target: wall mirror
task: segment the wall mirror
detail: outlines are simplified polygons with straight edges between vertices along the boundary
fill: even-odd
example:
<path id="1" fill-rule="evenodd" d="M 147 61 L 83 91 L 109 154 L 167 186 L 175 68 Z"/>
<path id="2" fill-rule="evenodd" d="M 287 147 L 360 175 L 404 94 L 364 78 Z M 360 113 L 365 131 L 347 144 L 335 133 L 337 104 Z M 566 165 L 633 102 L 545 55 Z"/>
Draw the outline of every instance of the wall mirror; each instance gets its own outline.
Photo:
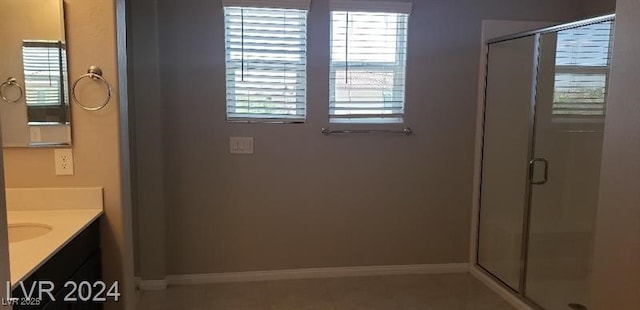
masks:
<path id="1" fill-rule="evenodd" d="M 0 60 L 0 84 L 0 122 L 2 130 L 3 147 L 38 147 L 71 145 L 71 124 L 69 86 L 64 19 L 64 8 L 63 0 L 0 0 Z"/>

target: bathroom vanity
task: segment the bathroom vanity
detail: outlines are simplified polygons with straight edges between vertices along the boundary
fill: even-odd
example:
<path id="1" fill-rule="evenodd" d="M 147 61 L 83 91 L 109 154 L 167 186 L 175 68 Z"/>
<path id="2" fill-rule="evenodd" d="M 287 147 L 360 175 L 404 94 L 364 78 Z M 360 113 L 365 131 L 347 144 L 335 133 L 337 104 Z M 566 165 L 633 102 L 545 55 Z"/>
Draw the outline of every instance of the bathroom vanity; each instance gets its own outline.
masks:
<path id="1" fill-rule="evenodd" d="M 31 299 L 35 305 L 24 305 L 14 306 L 14 309 L 101 309 L 103 304 L 91 301 L 83 302 L 79 299 L 73 285 L 64 285 L 69 281 L 78 284 L 84 281 L 92 284 L 101 280 L 101 260 L 99 244 L 99 222 L 93 222 L 62 248 L 29 276 L 13 289 L 12 297 L 16 297 L 23 301 Z M 34 287 L 38 288 L 38 281 L 51 281 L 53 287 L 52 294 L 55 300 L 51 299 L 46 293 L 40 298 L 37 293 L 42 293 L 35 289 L 37 297 L 27 298 L 22 289 L 23 285 L 27 291 Z M 64 302 L 70 298 L 77 299 L 77 302 Z"/>
<path id="2" fill-rule="evenodd" d="M 102 190 L 98 188 L 76 188 L 74 189 L 7 189 L 10 269 L 12 297 L 17 299 L 18 305 L 13 305 L 13 309 L 103 309 L 101 300 L 105 298 L 109 287 L 105 285 L 103 293 L 100 285 L 102 277 L 99 223 L 99 218 L 102 213 Z"/>

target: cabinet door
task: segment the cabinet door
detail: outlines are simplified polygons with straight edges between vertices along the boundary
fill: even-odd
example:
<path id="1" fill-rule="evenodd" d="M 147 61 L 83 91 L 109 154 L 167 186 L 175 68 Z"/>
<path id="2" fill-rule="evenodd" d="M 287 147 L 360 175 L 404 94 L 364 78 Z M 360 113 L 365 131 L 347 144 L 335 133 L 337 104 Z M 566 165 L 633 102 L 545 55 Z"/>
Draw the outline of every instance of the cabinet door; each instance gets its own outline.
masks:
<path id="1" fill-rule="evenodd" d="M 79 300 L 76 302 L 70 303 L 66 303 L 67 307 L 67 310 L 103 310 L 103 303 L 92 301 L 98 292 L 93 290 L 94 289 L 93 285 L 98 281 L 102 279 L 101 266 L 101 255 L 100 251 L 96 251 L 73 275 L 70 280 L 79 285 L 84 281 L 88 282 L 91 286 L 92 291 L 90 292 L 84 290 L 81 292 L 76 291 L 72 296 L 77 298 L 79 293 L 85 298 L 90 297 L 90 300 L 85 302 Z M 106 291 L 97 297 L 105 297 Z"/>
<path id="2" fill-rule="evenodd" d="M 69 309 L 67 304 L 63 302 L 65 295 L 66 297 L 71 290 L 70 288 L 61 288 L 55 296 L 56 301 L 47 303 L 42 309 L 43 310 L 65 310 Z"/>

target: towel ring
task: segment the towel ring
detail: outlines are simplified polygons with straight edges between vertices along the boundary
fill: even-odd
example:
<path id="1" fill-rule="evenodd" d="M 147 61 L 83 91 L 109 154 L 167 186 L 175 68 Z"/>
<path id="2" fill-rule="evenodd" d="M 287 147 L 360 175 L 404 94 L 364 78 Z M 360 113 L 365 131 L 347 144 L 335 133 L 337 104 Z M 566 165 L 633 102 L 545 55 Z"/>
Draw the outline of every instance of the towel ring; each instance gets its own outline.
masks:
<path id="1" fill-rule="evenodd" d="M 111 98 L 111 86 L 107 80 L 102 76 L 103 72 L 99 67 L 95 66 L 90 66 L 87 71 L 87 73 L 80 76 L 73 84 L 71 93 L 73 99 L 79 106 L 85 110 L 90 111 L 97 111 L 102 109 L 107 106 Z M 88 78 L 95 81 L 101 81 L 104 85 L 107 92 L 107 96 L 100 106 L 92 107 L 86 106 L 81 103 L 76 96 L 76 88 L 79 82 L 84 78 Z"/>
<path id="2" fill-rule="evenodd" d="M 16 103 L 22 99 L 24 95 L 24 90 L 22 86 L 18 83 L 16 78 L 12 77 L 9 77 L 6 81 L 1 84 L 0 85 L 0 98 L 6 102 L 11 103 Z M 14 100 L 8 99 L 3 92 L 3 88 L 4 89 L 11 86 L 16 87 L 19 89 L 20 93 L 18 97 Z"/>

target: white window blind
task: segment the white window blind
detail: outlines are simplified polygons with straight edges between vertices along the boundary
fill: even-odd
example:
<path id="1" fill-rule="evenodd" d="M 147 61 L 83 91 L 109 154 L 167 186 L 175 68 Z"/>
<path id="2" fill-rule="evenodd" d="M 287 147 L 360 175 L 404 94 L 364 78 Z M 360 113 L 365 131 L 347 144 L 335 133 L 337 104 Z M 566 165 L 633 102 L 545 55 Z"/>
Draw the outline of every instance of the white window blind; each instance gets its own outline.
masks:
<path id="1" fill-rule="evenodd" d="M 264 1 L 237 0 L 224 2 L 225 26 L 227 119 L 233 121 L 272 121 L 297 122 L 304 121 L 306 117 L 306 37 L 307 11 L 303 1 Z M 238 5 L 252 5 L 251 7 Z"/>
<path id="2" fill-rule="evenodd" d="M 596 24 L 560 31 L 557 38 L 555 83 L 554 92 L 554 99 L 552 109 L 552 114 L 557 117 L 603 117 L 606 109 L 606 98 L 609 69 L 613 21 Z"/>
<path id="3" fill-rule="evenodd" d="M 331 29 L 329 118 L 331 123 L 402 123 L 404 114 L 405 90 L 405 72 L 408 17 L 411 8 L 410 4 L 398 2 L 356 1 L 331 1 Z"/>
<path id="4" fill-rule="evenodd" d="M 64 44 L 58 41 L 24 41 L 22 49 L 25 83 L 26 102 L 28 106 L 59 106 L 67 103 L 68 99 L 65 95 L 68 86 L 66 82 L 66 50 Z"/>

